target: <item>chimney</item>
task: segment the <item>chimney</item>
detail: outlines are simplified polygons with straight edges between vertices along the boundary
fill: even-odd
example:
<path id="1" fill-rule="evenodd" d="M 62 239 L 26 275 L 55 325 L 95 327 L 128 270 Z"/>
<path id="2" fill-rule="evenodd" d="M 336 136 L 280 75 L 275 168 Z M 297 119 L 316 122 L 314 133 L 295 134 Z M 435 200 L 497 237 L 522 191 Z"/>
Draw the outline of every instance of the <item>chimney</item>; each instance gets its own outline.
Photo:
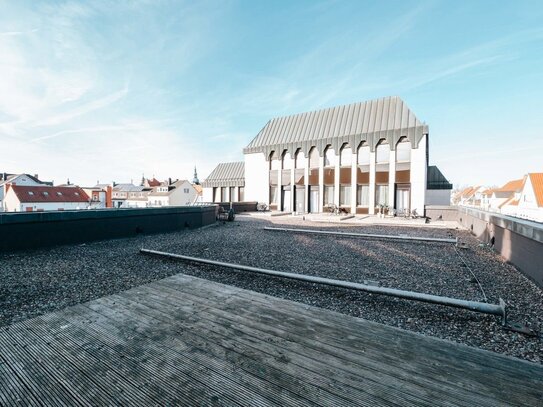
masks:
<path id="1" fill-rule="evenodd" d="M 168 178 L 168 185 L 171 185 L 172 183 L 172 179 L 170 178 Z"/>
<path id="2" fill-rule="evenodd" d="M 106 189 L 106 208 L 111 208 L 113 207 L 112 198 L 112 186 L 107 186 Z"/>
<path id="3" fill-rule="evenodd" d="M 40 179 L 39 178 L 38 174 L 34 174 L 34 176 L 36 179 Z"/>

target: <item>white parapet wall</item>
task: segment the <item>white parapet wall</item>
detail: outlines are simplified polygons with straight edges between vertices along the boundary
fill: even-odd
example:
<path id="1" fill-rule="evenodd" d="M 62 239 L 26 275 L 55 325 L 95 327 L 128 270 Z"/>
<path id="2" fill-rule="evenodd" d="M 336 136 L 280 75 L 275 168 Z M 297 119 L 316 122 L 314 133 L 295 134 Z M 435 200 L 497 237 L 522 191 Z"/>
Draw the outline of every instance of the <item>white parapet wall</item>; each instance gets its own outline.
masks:
<path id="1" fill-rule="evenodd" d="M 263 153 L 251 153 L 249 154 L 245 154 L 245 201 L 254 201 L 269 204 L 269 164 Z"/>

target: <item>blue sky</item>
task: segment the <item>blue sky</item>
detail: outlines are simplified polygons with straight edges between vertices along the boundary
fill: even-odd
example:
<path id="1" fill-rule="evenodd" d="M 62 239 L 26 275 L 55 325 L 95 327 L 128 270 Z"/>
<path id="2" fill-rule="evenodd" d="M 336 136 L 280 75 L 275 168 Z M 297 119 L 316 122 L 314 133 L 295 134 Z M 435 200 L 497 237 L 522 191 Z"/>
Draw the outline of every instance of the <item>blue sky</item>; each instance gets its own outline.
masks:
<path id="1" fill-rule="evenodd" d="M 392 95 L 402 96 L 418 117 L 430 125 L 430 162 L 438 165 L 453 184 L 500 184 L 529 172 L 543 172 L 543 1 L 374 1 L 138 1 L 0 1 L 0 171 L 38 173 L 42 178 L 60 183 L 67 179 L 85 186 L 99 182 L 138 182 L 143 174 L 160 178 L 191 178 L 194 165 L 203 179 L 218 162 L 243 159 L 242 150 L 271 117 L 279 116 Z"/>

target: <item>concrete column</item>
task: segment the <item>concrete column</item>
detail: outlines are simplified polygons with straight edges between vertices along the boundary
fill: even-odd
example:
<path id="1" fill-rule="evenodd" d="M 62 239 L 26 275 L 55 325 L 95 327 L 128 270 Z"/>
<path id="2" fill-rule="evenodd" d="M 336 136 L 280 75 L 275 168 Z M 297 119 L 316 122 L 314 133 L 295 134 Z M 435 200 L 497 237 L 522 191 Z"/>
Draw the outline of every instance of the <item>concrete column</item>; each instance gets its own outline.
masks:
<path id="1" fill-rule="evenodd" d="M 352 214 L 356 214 L 356 209 L 357 201 L 356 203 L 357 191 L 357 152 L 353 152 L 352 156 L 351 167 L 351 212 Z"/>
<path id="2" fill-rule="evenodd" d="M 319 157 L 319 207 L 318 212 L 323 212 L 324 190 L 324 156 L 320 156 L 322 157 Z"/>
<path id="3" fill-rule="evenodd" d="M 294 153 L 292 154 L 291 155 L 291 163 L 290 168 L 291 166 L 290 175 L 291 194 L 290 211 L 291 213 L 295 211 L 295 186 L 294 181 L 295 183 L 295 175 L 294 177 L 295 169 L 295 153 Z"/>
<path id="4" fill-rule="evenodd" d="M 340 191 L 339 193 L 340 183 L 340 159 L 339 155 L 337 156 L 336 157 L 336 161 L 334 169 L 334 204 L 338 207 L 340 203 L 339 200 Z"/>
<path id="5" fill-rule="evenodd" d="M 395 199 L 394 195 L 395 191 L 396 169 L 396 151 L 391 149 L 389 159 L 389 195 L 388 204 L 389 208 L 395 208 Z"/>
<path id="6" fill-rule="evenodd" d="M 309 192 L 310 188 L 309 183 L 309 157 L 305 157 L 304 160 L 304 181 L 305 185 L 304 212 L 308 214 L 309 208 Z"/>
<path id="7" fill-rule="evenodd" d="M 376 155 L 375 151 L 370 151 L 369 179 L 369 214 L 375 214 L 375 199 L 376 177 Z"/>

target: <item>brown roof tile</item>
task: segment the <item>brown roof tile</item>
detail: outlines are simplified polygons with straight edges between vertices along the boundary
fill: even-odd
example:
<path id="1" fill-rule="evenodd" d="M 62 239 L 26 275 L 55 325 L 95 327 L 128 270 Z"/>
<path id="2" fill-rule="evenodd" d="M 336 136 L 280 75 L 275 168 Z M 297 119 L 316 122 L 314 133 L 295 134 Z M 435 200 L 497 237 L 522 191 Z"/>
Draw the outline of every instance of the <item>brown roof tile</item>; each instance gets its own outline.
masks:
<path id="1" fill-rule="evenodd" d="M 30 186 L 10 185 L 20 202 L 28 203 L 33 202 L 78 202 L 85 203 L 89 201 L 88 195 L 79 187 L 64 187 L 42 186 Z"/>
<path id="2" fill-rule="evenodd" d="M 539 207 L 543 207 L 543 173 L 531 173 L 527 175 L 529 175 L 531 183 L 532 184 L 537 203 Z"/>

